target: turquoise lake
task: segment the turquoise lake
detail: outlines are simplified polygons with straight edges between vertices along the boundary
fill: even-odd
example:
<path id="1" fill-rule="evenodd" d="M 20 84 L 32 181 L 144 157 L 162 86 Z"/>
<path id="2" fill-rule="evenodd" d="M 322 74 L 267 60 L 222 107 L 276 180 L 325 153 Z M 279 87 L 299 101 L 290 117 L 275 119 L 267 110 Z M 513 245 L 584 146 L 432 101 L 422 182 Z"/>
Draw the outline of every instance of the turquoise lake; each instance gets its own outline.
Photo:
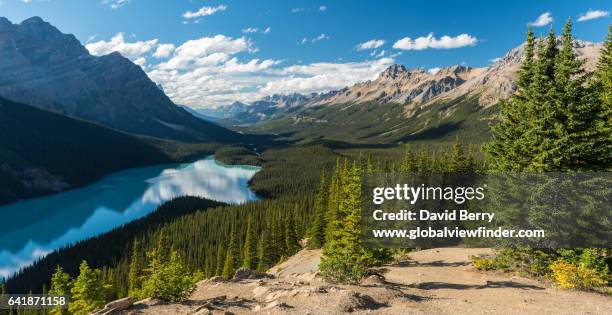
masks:
<path id="1" fill-rule="evenodd" d="M 56 249 L 100 234 L 151 213 L 161 204 L 177 196 L 197 196 L 228 203 L 237 204 L 257 199 L 256 195 L 248 188 L 248 182 L 253 175 L 259 171 L 258 167 L 225 165 L 215 160 L 213 155 L 192 163 L 163 165 L 125 170 L 107 176 L 88 186 L 49 196 L 22 201 L 0 207 L 0 277 L 6 277 Z"/>

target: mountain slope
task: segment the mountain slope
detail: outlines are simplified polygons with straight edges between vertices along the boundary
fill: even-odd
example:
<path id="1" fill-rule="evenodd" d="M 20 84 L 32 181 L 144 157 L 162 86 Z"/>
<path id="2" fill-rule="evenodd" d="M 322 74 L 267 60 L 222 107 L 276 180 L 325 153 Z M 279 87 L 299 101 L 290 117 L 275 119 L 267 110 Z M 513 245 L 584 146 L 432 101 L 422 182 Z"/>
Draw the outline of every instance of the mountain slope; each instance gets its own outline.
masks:
<path id="1" fill-rule="evenodd" d="M 121 169 L 170 162 L 174 159 L 156 145 L 137 137 L 100 126 L 86 121 L 74 119 L 55 113 L 39 109 L 0 98 L 0 204 L 38 195 L 56 192 L 88 183 L 108 173 Z"/>
<path id="2" fill-rule="evenodd" d="M 19 24 L 13 24 L 5 18 L 0 18 L 0 96 L 8 99 L 92 121 L 117 129 L 132 133 L 164 138 L 192 141 L 219 141 L 226 142 L 237 141 L 240 136 L 222 127 L 197 119 L 175 104 L 151 81 L 141 68 L 117 53 L 99 57 L 92 56 L 73 35 L 64 34 L 50 24 L 37 17 L 30 18 Z"/>

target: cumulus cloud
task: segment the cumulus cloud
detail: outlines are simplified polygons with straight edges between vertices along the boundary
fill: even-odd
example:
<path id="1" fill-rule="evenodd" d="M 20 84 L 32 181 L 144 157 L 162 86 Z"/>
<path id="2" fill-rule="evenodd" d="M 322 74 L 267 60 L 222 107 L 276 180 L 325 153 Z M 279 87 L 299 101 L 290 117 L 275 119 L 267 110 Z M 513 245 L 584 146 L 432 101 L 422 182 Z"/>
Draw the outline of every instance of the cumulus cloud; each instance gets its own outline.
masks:
<path id="1" fill-rule="evenodd" d="M 199 39 L 187 41 L 175 49 L 173 58 L 159 65 L 161 69 L 185 69 L 208 61 L 211 56 L 217 56 L 214 58 L 219 58 L 222 56 L 228 56 L 242 52 L 253 52 L 256 50 L 248 39 L 243 37 L 235 39 L 222 35 L 217 35 L 213 37 L 203 37 Z"/>
<path id="2" fill-rule="evenodd" d="M 536 27 L 540 27 L 545 26 L 553 22 L 553 17 L 551 13 L 550 12 L 546 12 L 542 14 L 534 21 L 528 23 L 528 25 Z"/>
<path id="3" fill-rule="evenodd" d="M 611 15 L 609 11 L 595 10 L 589 10 L 585 13 L 580 15 L 578 19 L 576 19 L 580 22 L 604 17 Z"/>
<path id="4" fill-rule="evenodd" d="M 278 93 L 285 94 L 296 92 L 307 93 L 328 91 L 373 78 L 394 62 L 392 58 L 382 58 L 368 61 L 348 63 L 315 63 L 300 65 L 281 66 L 281 61 L 270 59 L 263 60 L 256 58 L 242 60 L 240 53 L 247 53 L 254 48 L 245 38 L 234 39 L 221 35 L 186 42 L 175 49 L 174 55 L 170 60 L 148 68 L 148 75 L 157 83 L 162 85 L 167 95 L 176 103 L 196 107 L 228 104 L 236 101 L 251 102 L 270 94 Z"/>
<path id="5" fill-rule="evenodd" d="M 324 12 L 327 10 L 327 6 L 323 5 L 319 7 L 319 11 Z"/>
<path id="6" fill-rule="evenodd" d="M 368 41 L 360 43 L 356 46 L 356 50 L 360 51 L 362 50 L 375 49 L 380 47 L 384 45 L 385 44 L 385 40 L 379 39 L 373 39 Z"/>
<path id="7" fill-rule="evenodd" d="M 464 33 L 454 37 L 446 35 L 443 36 L 438 39 L 431 33 L 424 37 L 419 37 L 414 40 L 408 37 L 405 37 L 395 42 L 392 48 L 403 50 L 422 50 L 431 48 L 432 49 L 450 49 L 476 45 L 478 41 L 476 37 Z"/>
<path id="8" fill-rule="evenodd" d="M 162 44 L 158 46 L 154 54 L 154 57 L 159 58 L 165 58 L 169 57 L 172 53 L 174 51 L 175 47 L 173 44 Z"/>
<path id="9" fill-rule="evenodd" d="M 188 19 L 192 19 L 212 15 L 218 12 L 223 11 L 227 9 L 227 5 L 219 5 L 215 7 L 213 7 L 205 6 L 196 11 L 188 11 L 183 14 L 183 18 Z"/>
<path id="10" fill-rule="evenodd" d="M 106 0 L 102 1 L 102 4 L 110 6 L 113 9 L 118 9 L 124 6 L 125 5 L 129 4 L 132 0 Z M 25 2 L 31 2 L 31 0 L 22 0 Z"/>
<path id="11" fill-rule="evenodd" d="M 158 46 L 158 39 L 154 39 L 146 41 L 138 41 L 129 43 L 125 41 L 124 33 L 120 32 L 113 37 L 108 41 L 101 40 L 101 41 L 90 43 L 85 46 L 92 55 L 100 56 L 108 54 L 115 51 L 132 60 L 138 59 Z"/>

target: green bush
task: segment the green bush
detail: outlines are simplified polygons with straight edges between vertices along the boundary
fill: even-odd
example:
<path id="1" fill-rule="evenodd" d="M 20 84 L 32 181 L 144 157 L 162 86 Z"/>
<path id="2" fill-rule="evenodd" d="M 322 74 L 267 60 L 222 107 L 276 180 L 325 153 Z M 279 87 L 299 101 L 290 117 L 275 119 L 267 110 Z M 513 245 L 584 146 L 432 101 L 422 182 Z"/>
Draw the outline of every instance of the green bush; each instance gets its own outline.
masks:
<path id="1" fill-rule="evenodd" d="M 344 256 L 336 255 L 332 257 L 322 257 L 322 259 L 319 268 L 321 275 L 326 281 L 334 283 L 357 283 L 366 276 L 368 275 L 368 265 L 363 261 L 358 259 L 353 256 L 348 255 Z"/>
<path id="2" fill-rule="evenodd" d="M 195 289 L 195 283 L 202 278 L 201 272 L 194 274 L 188 271 L 177 252 L 172 252 L 169 257 L 166 263 L 156 257 L 152 257 L 150 265 L 148 270 L 149 274 L 143 283 L 142 290 L 142 295 L 168 302 L 177 302 L 186 300 Z"/>

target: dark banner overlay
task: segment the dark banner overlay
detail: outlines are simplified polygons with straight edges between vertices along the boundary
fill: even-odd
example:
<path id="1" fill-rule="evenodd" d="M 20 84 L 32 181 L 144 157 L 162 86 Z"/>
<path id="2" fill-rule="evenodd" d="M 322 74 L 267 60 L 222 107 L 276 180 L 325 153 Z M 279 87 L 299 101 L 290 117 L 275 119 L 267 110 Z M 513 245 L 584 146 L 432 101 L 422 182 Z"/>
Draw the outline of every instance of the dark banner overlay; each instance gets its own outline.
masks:
<path id="1" fill-rule="evenodd" d="M 362 186 L 362 239 L 366 247 L 420 247 L 463 246 L 475 247 L 526 246 L 535 248 L 586 247 L 612 248 L 612 173 L 593 173 L 532 173 L 454 174 L 410 173 L 400 174 L 377 173 L 364 175 Z"/>

